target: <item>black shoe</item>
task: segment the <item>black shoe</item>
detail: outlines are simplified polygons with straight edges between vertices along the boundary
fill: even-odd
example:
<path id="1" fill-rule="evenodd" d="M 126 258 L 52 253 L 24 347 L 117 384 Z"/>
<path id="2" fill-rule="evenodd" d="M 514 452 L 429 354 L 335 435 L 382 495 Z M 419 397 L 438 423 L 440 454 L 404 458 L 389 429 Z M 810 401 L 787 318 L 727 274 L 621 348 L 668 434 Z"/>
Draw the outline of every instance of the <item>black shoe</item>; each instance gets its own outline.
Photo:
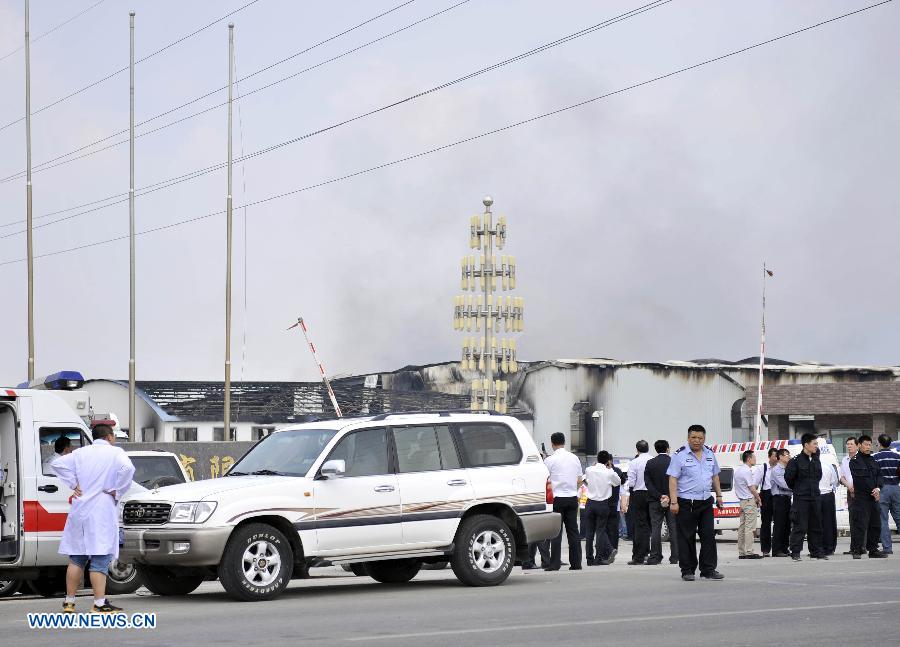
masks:
<path id="1" fill-rule="evenodd" d="M 582 570 L 582 566 L 578 565 L 576 566 L 570 566 L 568 570 L 572 571 L 573 570 Z"/>
<path id="2" fill-rule="evenodd" d="M 794 554 L 796 555 L 791 555 L 791 559 L 794 561 L 802 561 L 802 557 L 798 554 Z"/>
<path id="3" fill-rule="evenodd" d="M 822 560 L 827 560 L 829 559 L 827 555 L 823 554 L 818 554 L 820 555 L 811 555 L 812 560 L 813 559 Z"/>
<path id="4" fill-rule="evenodd" d="M 658 565 L 662 563 L 662 562 L 661 558 L 660 560 L 647 560 L 644 565 Z"/>
<path id="5" fill-rule="evenodd" d="M 587 559 L 586 561 L 586 565 L 589 566 L 594 566 L 598 565 L 598 560 L 592 559 Z"/>
<path id="6" fill-rule="evenodd" d="M 124 610 L 111 604 L 109 600 L 107 599 L 104 604 L 98 607 L 96 604 L 93 606 L 91 612 L 94 613 L 119 613 Z"/>
<path id="7" fill-rule="evenodd" d="M 860 553 L 851 553 L 854 560 L 855 559 L 860 559 L 862 558 L 862 554 Z"/>
<path id="8" fill-rule="evenodd" d="M 752 553 L 745 555 L 739 556 L 739 559 L 762 559 L 762 555 Z"/>
<path id="9" fill-rule="evenodd" d="M 700 577 L 703 579 L 716 580 L 720 580 L 724 579 L 724 575 L 723 575 L 717 571 L 713 571 L 708 573 L 701 573 Z"/>
<path id="10" fill-rule="evenodd" d="M 631 560 L 630 561 L 626 563 L 629 565 L 645 565 L 645 561 Z"/>
<path id="11" fill-rule="evenodd" d="M 684 573 L 686 574 L 682 574 L 682 580 L 687 581 L 695 581 L 695 575 L 691 573 Z"/>
<path id="12" fill-rule="evenodd" d="M 869 553 L 869 557 L 872 558 L 887 558 L 888 556 L 887 554 L 881 551 L 870 551 Z"/>
<path id="13" fill-rule="evenodd" d="M 559 571 L 560 569 L 560 567 L 552 567 L 548 566 L 543 568 L 544 571 L 552 572 Z"/>
<path id="14" fill-rule="evenodd" d="M 680 561 L 676 558 L 669 557 L 669 563 L 673 565 L 677 565 L 679 562 Z"/>
<path id="15" fill-rule="evenodd" d="M 893 551 L 891 550 L 883 550 L 880 552 L 882 552 L 887 555 L 892 555 L 893 553 Z"/>
<path id="16" fill-rule="evenodd" d="M 596 565 L 603 566 L 607 566 L 612 564 L 614 559 L 610 558 L 609 559 L 599 560 L 597 560 Z"/>
<path id="17" fill-rule="evenodd" d="M 522 570 L 533 570 L 537 568 L 537 566 L 533 563 L 524 563 L 520 566 Z"/>
<path id="18" fill-rule="evenodd" d="M 773 554 L 773 557 L 779 558 L 784 557 L 789 557 L 789 554 L 781 552 L 778 552 Z"/>

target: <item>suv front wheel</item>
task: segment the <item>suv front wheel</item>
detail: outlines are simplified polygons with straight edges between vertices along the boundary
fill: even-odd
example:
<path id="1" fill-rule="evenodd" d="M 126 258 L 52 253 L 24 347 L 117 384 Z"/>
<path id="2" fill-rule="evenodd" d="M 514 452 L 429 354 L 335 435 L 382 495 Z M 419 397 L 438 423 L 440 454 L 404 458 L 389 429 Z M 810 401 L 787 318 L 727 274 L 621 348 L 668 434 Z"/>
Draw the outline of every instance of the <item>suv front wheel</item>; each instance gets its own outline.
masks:
<path id="1" fill-rule="evenodd" d="M 252 523 L 236 529 L 230 537 L 218 569 L 219 578 L 226 591 L 237 600 L 246 601 L 260 601 L 276 597 L 286 588 L 291 579 L 294 559 L 293 554 L 285 535 L 275 528 L 266 524 Z"/>
<path id="2" fill-rule="evenodd" d="M 492 586 L 500 584 L 506 580 L 514 566 L 515 542 L 509 527 L 500 519 L 490 515 L 483 514 L 473 516 L 464 520 L 458 530 L 450 563 L 455 574 L 459 581 L 468 586 Z"/>

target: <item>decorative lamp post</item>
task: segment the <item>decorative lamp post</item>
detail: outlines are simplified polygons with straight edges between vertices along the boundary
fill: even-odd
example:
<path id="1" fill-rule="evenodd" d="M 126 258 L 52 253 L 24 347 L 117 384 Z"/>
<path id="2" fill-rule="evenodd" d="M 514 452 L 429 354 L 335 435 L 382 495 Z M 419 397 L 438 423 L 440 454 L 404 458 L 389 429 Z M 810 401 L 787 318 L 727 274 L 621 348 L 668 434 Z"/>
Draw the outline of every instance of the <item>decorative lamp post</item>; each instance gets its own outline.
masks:
<path id="1" fill-rule="evenodd" d="M 493 252 L 504 249 L 507 233 L 506 219 L 501 214 L 495 223 L 491 208 L 494 199 L 488 196 L 483 199 L 484 213 L 472 217 L 470 223 L 470 249 L 479 250 L 478 257 L 471 255 L 463 257 L 461 265 L 461 288 L 474 294 L 455 297 L 454 329 L 470 333 L 475 332 L 476 336 L 464 336 L 462 347 L 461 369 L 476 371 L 481 374 L 472 381 L 471 396 L 471 410 L 495 410 L 501 413 L 506 413 L 508 383 L 500 377 L 517 371 L 517 351 L 515 338 L 497 338 L 496 334 L 521 332 L 523 328 L 524 298 L 500 294 L 516 288 L 516 265 L 514 256 L 498 255 Z"/>

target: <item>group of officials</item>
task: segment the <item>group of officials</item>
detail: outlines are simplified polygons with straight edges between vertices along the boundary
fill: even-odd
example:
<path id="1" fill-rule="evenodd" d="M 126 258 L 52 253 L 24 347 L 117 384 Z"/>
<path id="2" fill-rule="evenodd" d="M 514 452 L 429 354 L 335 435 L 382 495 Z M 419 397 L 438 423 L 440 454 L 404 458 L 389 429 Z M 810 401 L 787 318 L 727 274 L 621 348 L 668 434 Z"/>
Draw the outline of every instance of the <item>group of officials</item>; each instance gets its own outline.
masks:
<path id="1" fill-rule="evenodd" d="M 582 527 L 588 566 L 609 565 L 616 557 L 619 535 L 619 491 L 622 487 L 621 512 L 633 511 L 634 525 L 631 565 L 653 565 L 662 563 L 661 529 L 665 520 L 670 531 L 670 563 L 678 563 L 684 581 L 695 581 L 697 570 L 702 579 L 721 580 L 724 576 L 718 572 L 713 507 L 723 507 L 719 465 L 714 452 L 705 445 L 706 435 L 702 425 L 690 426 L 686 443 L 670 456 L 668 441 L 660 440 L 653 445 L 657 455 L 651 458 L 647 441 L 637 442 L 637 455 L 630 463 L 626 475 L 613 465 L 611 455 L 605 450 L 598 453 L 597 463 L 583 472 L 579 458 L 565 448 L 565 436 L 558 432 L 551 436 L 553 452 L 545 461 L 550 473 L 554 511 L 561 513 L 563 527 L 548 549 L 541 545 L 530 545 L 530 559 L 522 568 L 534 568 L 537 550 L 541 550 L 543 570 L 560 570 L 563 529 L 569 544 L 570 571 L 583 568 L 578 526 L 578 491 L 583 482 L 587 494 Z M 871 558 L 882 558 L 892 553 L 888 513 L 900 524 L 900 454 L 890 450 L 891 439 L 884 434 L 878 438 L 883 450 L 872 456 L 872 440 L 867 434 L 847 441 L 848 455 L 843 461 L 839 472 L 829 465 L 821 465 L 817 438 L 811 433 L 801 437 L 802 451 L 792 458 L 788 449 L 769 449 L 767 462 L 758 468 L 753 450 L 743 452 L 741 466 L 735 471 L 734 490 L 740 502 L 739 559 L 759 559 L 771 555 L 800 561 L 805 538 L 811 558 L 826 559 L 836 551 L 837 535 L 835 491 L 839 482 L 847 487 L 851 529 L 851 555 L 857 560 L 866 552 Z M 760 534 L 761 554 L 753 551 L 758 515 L 763 516 Z"/>

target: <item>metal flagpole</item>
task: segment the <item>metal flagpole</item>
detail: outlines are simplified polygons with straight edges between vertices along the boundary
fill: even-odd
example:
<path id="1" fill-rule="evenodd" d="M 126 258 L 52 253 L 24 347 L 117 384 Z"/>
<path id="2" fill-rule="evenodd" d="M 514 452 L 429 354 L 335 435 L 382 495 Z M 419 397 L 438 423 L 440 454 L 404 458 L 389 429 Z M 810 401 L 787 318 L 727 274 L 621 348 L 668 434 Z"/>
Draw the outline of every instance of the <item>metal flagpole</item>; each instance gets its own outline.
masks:
<path id="1" fill-rule="evenodd" d="M 129 12 L 130 21 L 130 120 L 129 124 L 130 146 L 129 217 L 130 271 L 130 349 L 129 360 L 128 421 L 130 436 L 132 441 L 142 440 L 138 437 L 136 430 L 135 403 L 135 392 L 136 370 L 135 358 L 136 338 L 136 314 L 135 273 L 136 269 L 135 250 L 135 150 L 134 127 L 135 102 L 134 81 L 134 40 L 135 12 Z"/>
<path id="2" fill-rule="evenodd" d="M 761 433 L 762 411 L 763 381 L 764 375 L 765 341 L 765 319 L 766 297 L 766 277 L 774 275 L 771 271 L 767 269 L 764 261 L 763 267 L 761 332 L 759 373 L 758 382 L 757 409 L 755 425 L 755 436 L 754 441 L 759 443 Z"/>
<path id="3" fill-rule="evenodd" d="M 225 373 L 224 396 L 224 439 L 230 439 L 230 413 L 231 404 L 230 399 L 231 377 L 231 306 L 232 226 L 232 118 L 234 54 L 234 24 L 229 22 L 229 54 L 228 113 L 227 156 L 227 195 L 226 216 L 227 222 L 226 245 L 226 313 L 225 340 Z"/>
<path id="4" fill-rule="evenodd" d="M 33 233 L 32 210 L 32 172 L 31 149 L 31 108 L 30 85 L 30 43 L 29 20 L 29 0 L 25 0 L 25 97 L 26 147 L 26 171 L 27 269 L 27 298 L 28 348 L 27 372 L 29 381 L 34 380 L 35 364 L 34 323 L 34 308 Z"/>

